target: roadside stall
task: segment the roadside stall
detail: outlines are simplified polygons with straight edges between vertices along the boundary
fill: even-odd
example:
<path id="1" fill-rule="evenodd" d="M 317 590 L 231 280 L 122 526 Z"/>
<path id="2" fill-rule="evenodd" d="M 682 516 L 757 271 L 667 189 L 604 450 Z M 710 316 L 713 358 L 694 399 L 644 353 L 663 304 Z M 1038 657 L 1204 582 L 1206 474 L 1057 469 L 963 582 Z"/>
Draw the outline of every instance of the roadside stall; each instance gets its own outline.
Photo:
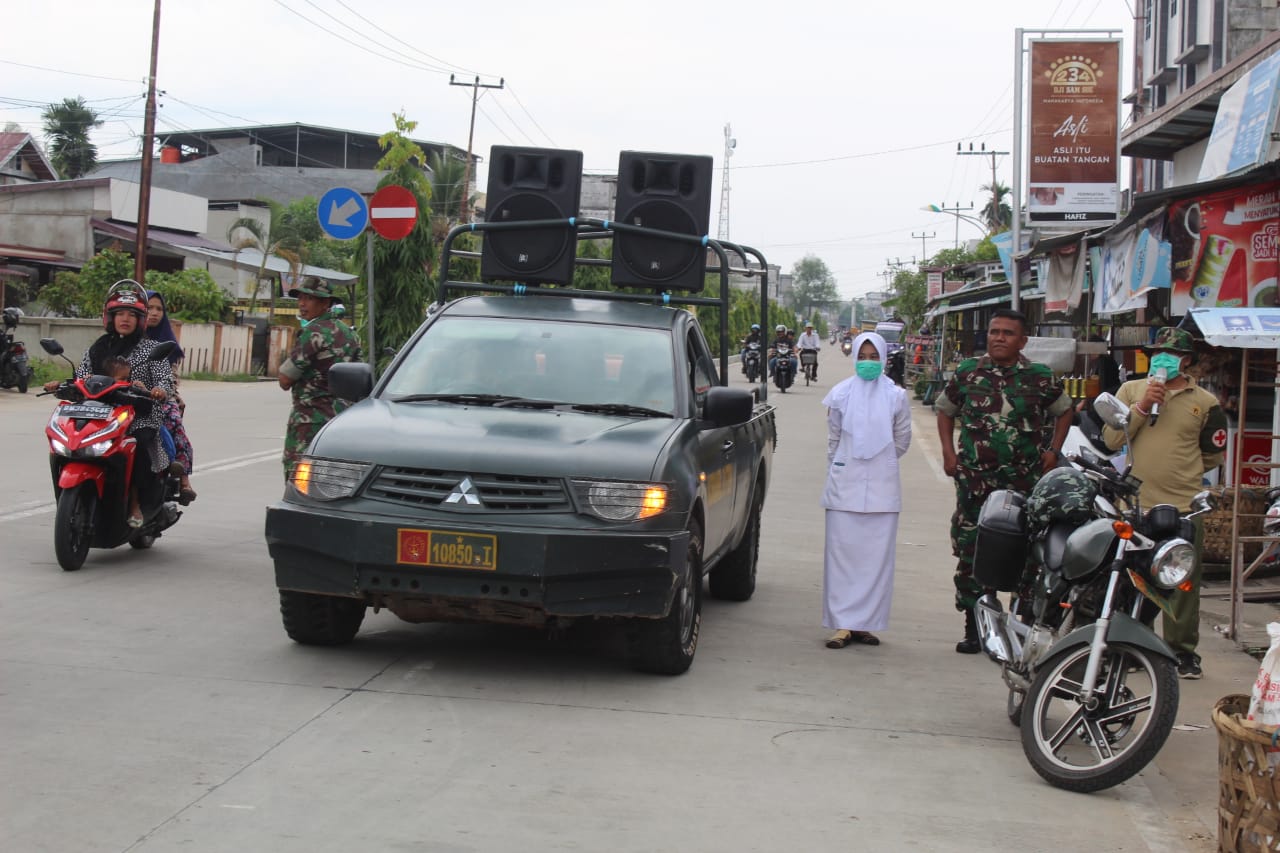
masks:
<path id="1" fill-rule="evenodd" d="M 1228 637 L 1237 640 L 1247 587 L 1259 569 L 1280 553 L 1280 536 L 1266 536 L 1261 533 L 1261 515 L 1266 506 L 1258 501 L 1258 494 L 1280 482 L 1275 453 L 1280 436 L 1280 408 L 1278 404 L 1277 361 L 1280 356 L 1280 308 L 1218 307 L 1193 307 L 1188 311 L 1207 343 L 1218 350 L 1208 357 L 1203 385 L 1218 396 L 1233 426 L 1229 429 L 1225 487 L 1229 496 L 1231 610 Z M 1221 536 L 1224 531 L 1212 531 L 1206 523 L 1206 553 L 1211 533 Z M 1280 588 L 1272 588 L 1271 593 L 1280 594 Z"/>

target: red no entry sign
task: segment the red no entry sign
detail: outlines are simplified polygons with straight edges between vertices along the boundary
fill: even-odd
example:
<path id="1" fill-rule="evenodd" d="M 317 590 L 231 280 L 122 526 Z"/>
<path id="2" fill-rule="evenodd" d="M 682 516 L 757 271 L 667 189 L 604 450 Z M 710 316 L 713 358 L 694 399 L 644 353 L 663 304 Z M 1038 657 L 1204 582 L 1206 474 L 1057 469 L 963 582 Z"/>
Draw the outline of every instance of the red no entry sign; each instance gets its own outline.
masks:
<path id="1" fill-rule="evenodd" d="M 417 201 L 413 194 L 404 187 L 396 185 L 388 185 L 376 191 L 369 202 L 370 226 L 382 237 L 389 240 L 399 240 L 405 237 L 413 230 L 418 214 Z"/>

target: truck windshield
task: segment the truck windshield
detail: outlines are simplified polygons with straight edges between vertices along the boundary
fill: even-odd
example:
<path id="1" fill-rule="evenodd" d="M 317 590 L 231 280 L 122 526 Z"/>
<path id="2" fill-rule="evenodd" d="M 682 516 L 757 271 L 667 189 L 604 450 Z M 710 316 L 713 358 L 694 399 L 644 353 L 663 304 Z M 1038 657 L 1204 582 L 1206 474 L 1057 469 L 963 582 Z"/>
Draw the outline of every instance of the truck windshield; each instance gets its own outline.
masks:
<path id="1" fill-rule="evenodd" d="M 388 399 L 426 395 L 464 395 L 548 401 L 573 405 L 611 404 L 673 414 L 675 382 L 671 338 L 667 331 L 601 324 L 542 322 L 476 317 L 443 317 L 436 321 L 405 355 L 381 393 Z"/>
<path id="2" fill-rule="evenodd" d="M 887 343 L 899 343 L 902 333 L 904 327 L 899 325 L 893 325 L 891 326 L 877 326 L 875 331 L 882 336 Z"/>

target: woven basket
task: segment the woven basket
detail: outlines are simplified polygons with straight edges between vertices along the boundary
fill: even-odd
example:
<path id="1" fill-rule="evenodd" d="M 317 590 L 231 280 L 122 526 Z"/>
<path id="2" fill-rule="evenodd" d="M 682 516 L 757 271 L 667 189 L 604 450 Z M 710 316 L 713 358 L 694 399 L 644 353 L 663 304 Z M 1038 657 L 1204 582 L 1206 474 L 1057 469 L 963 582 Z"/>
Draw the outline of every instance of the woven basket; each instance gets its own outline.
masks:
<path id="1" fill-rule="evenodd" d="M 1203 560 L 1213 563 L 1232 563 L 1232 520 L 1234 497 L 1234 488 L 1219 488 L 1214 490 L 1219 502 L 1218 508 L 1204 515 L 1204 535 Z M 1251 489 L 1241 488 L 1241 498 L 1240 536 L 1261 536 L 1262 528 L 1262 515 L 1266 512 L 1267 504 L 1263 493 Z M 1261 553 L 1262 542 L 1245 543 L 1245 559 L 1249 563 Z"/>
<path id="2" fill-rule="evenodd" d="M 1280 782 L 1268 759 L 1276 727 L 1257 724 L 1245 719 L 1250 701 L 1250 696 L 1234 694 L 1221 698 L 1213 708 L 1212 719 L 1219 736 L 1219 781 L 1218 836 L 1219 850 L 1228 853 L 1251 853 L 1280 850 Z"/>

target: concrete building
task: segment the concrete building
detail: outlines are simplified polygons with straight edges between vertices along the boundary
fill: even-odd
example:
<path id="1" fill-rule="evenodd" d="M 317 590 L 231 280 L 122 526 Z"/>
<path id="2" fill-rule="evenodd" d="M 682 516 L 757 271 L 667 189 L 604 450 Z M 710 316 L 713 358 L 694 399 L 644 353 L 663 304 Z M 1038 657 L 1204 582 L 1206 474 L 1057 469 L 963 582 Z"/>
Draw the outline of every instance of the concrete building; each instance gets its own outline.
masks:
<path id="1" fill-rule="evenodd" d="M 1134 89 L 1124 99 L 1132 108 L 1131 118 L 1121 135 L 1122 154 L 1134 158 L 1131 183 L 1133 193 L 1149 192 L 1196 182 L 1223 93 L 1280 48 L 1280 5 L 1274 0 L 1139 0 L 1143 13 L 1136 19 Z"/>
<path id="2" fill-rule="evenodd" d="M 383 154 L 376 134 L 296 123 L 288 124 L 157 133 L 160 156 L 153 161 L 152 188 L 162 188 L 203 197 L 212 201 L 250 201 L 264 198 L 284 204 L 309 196 L 317 199 L 333 187 L 348 187 L 364 194 L 373 194 L 384 173 L 374 167 Z M 111 177 L 138 182 L 142 160 L 136 158 L 100 163 L 93 177 Z M 465 151 L 443 143 L 412 139 L 426 154 L 465 159 Z M 481 158 L 474 156 L 470 192 L 475 192 L 475 165 Z"/>

